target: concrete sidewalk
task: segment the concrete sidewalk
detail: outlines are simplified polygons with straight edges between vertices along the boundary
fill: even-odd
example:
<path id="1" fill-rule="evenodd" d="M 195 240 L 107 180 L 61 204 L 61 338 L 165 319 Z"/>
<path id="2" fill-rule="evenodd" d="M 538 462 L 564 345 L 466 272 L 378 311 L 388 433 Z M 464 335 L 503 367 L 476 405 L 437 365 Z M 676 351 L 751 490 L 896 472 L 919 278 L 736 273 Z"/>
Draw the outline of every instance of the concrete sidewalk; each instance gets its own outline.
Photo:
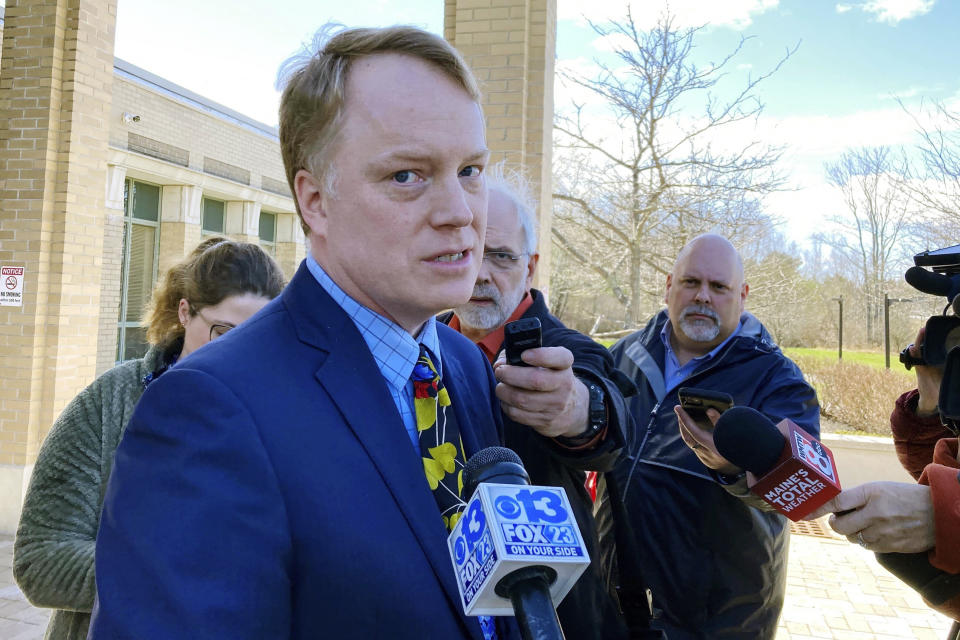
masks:
<path id="1" fill-rule="evenodd" d="M 776 640 L 803 640 L 824 639 L 847 640 L 944 640 L 951 624 L 950 620 L 929 610 L 915 593 L 891 576 L 876 563 L 872 553 L 834 537 L 821 527 L 806 527 L 816 535 L 796 534 L 791 537 L 787 596 Z M 29 605 L 12 579 L 12 536 L 0 536 L 0 640 L 40 640 L 43 636 L 49 612 Z"/>
<path id="2" fill-rule="evenodd" d="M 787 593 L 776 640 L 834 639 L 839 640 L 944 640 L 952 624 L 951 620 L 929 609 L 915 592 L 891 575 L 876 562 L 874 554 L 842 539 L 807 535 L 791 535 Z"/>

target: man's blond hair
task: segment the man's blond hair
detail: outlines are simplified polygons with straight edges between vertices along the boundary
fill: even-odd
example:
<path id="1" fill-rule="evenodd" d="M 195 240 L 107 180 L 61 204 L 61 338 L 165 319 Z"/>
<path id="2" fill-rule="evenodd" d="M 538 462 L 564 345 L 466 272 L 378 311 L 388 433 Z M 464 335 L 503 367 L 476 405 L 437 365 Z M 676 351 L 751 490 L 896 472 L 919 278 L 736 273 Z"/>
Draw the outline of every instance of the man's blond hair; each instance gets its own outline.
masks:
<path id="1" fill-rule="evenodd" d="M 279 133 L 282 157 L 291 192 L 295 194 L 294 179 L 299 170 L 305 169 L 320 180 L 328 194 L 332 190 L 334 176 L 330 163 L 331 152 L 344 120 L 345 92 L 350 69 L 354 61 L 369 55 L 390 53 L 412 56 L 428 63 L 450 78 L 479 103 L 480 92 L 473 74 L 459 53 L 441 37 L 414 27 L 403 26 L 345 29 L 341 25 L 329 24 L 318 30 L 309 49 L 290 58 L 281 66 L 277 85 L 283 90 L 279 112 Z M 299 205 L 294 197 L 298 213 L 303 221 Z"/>

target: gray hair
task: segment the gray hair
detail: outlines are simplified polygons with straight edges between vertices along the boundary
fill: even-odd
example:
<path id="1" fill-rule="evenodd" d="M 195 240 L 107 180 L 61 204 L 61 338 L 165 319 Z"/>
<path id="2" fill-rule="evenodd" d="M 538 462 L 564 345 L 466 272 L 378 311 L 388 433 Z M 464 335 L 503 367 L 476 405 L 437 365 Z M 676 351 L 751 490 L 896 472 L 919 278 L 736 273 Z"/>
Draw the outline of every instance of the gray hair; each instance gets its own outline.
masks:
<path id="1" fill-rule="evenodd" d="M 502 161 L 489 167 L 486 172 L 486 181 L 490 192 L 495 190 L 506 196 L 516 208 L 524 238 L 522 250 L 525 254 L 532 255 L 537 252 L 538 240 L 538 223 L 536 215 L 536 201 L 534 197 L 530 182 L 520 171 L 506 167 L 506 162 Z"/>

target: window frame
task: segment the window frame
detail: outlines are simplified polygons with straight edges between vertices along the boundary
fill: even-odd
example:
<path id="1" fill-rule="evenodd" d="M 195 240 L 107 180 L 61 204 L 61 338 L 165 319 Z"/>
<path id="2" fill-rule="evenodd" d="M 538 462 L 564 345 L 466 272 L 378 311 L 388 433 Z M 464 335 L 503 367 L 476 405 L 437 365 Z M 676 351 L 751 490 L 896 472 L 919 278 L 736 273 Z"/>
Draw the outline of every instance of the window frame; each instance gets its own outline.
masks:
<path id="1" fill-rule="evenodd" d="M 131 321 L 126 319 L 129 306 L 129 283 L 133 225 L 135 224 L 154 228 L 153 264 L 150 287 L 151 295 L 158 278 L 162 196 L 163 186 L 146 181 L 127 177 L 124 183 L 124 209 L 122 235 L 122 247 L 120 289 L 120 302 L 117 319 L 117 346 L 114 359 L 117 364 L 133 358 L 124 358 L 127 344 L 127 330 L 144 327 L 141 309 L 139 320 Z M 158 188 L 157 204 L 157 219 L 154 221 L 133 217 L 135 183 Z"/>

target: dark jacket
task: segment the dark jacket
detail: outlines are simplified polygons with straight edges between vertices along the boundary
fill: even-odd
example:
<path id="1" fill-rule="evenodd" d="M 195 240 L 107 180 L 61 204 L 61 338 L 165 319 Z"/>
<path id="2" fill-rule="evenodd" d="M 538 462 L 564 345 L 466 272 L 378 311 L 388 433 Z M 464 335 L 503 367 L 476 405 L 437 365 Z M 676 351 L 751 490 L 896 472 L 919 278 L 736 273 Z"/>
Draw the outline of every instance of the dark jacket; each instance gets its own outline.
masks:
<path id="1" fill-rule="evenodd" d="M 626 634 L 614 601 L 609 595 L 599 570 L 598 542 L 592 515 L 593 504 L 584 487 L 585 470 L 605 471 L 612 469 L 633 429 L 632 421 L 623 398 L 637 391 L 628 378 L 615 369 L 609 351 L 587 336 L 566 327 L 547 309 L 542 293 L 532 288 L 533 303 L 522 317 L 537 317 L 541 320 L 543 346 L 564 346 L 574 354 L 574 372 L 580 377 L 590 379 L 603 385 L 609 414 L 606 437 L 596 448 L 587 452 L 572 452 L 559 446 L 551 439 L 540 436 L 532 428 L 512 421 L 504 416 L 504 445 L 520 455 L 533 485 L 564 487 L 569 498 L 593 562 L 558 607 L 558 615 L 567 638 L 579 640 L 625 638 Z M 438 317 L 441 322 L 448 324 L 454 313 L 449 312 Z"/>
<path id="2" fill-rule="evenodd" d="M 774 637 L 785 590 L 788 533 L 784 516 L 755 509 L 725 491 L 681 440 L 673 408 L 677 403 L 675 389 L 664 389 L 665 349 L 659 334 L 668 318 L 665 310 L 656 315 L 643 330 L 621 340 L 611 350 L 617 365 L 636 382 L 640 392 L 628 400 L 637 424 L 638 437 L 614 470 L 604 476 L 598 516 L 605 566 L 611 566 L 614 539 L 622 604 L 629 618 L 644 609 L 646 587 L 652 590 L 655 609 L 660 610 L 655 626 L 665 629 L 670 640 L 736 638 L 755 640 Z M 754 407 L 776 422 L 788 417 L 814 435 L 819 435 L 819 408 L 814 390 L 804 380 L 798 368 L 782 354 L 760 322 L 749 313 L 741 315 L 741 331 L 712 359 L 703 363 L 682 385 L 729 392 L 737 405 Z"/>

